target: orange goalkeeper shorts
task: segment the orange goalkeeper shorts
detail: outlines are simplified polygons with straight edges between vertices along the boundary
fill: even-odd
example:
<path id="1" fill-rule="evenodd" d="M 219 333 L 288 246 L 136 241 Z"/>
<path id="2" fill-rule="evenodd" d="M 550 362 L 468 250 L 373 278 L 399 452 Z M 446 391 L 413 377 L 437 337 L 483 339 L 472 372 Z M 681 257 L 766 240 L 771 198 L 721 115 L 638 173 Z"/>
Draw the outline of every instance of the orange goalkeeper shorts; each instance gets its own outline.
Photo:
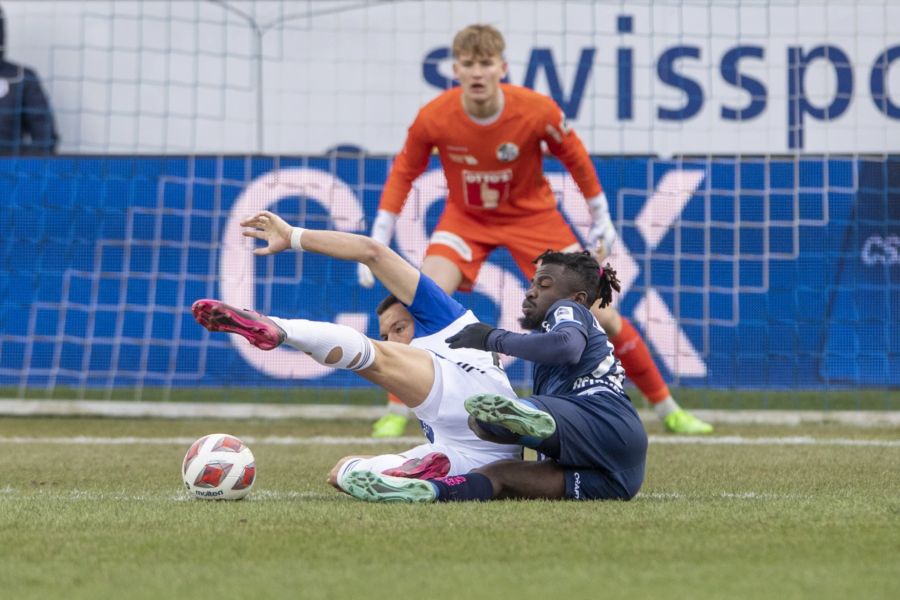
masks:
<path id="1" fill-rule="evenodd" d="M 560 212 L 555 209 L 513 219 L 498 220 L 482 215 L 474 215 L 450 208 L 443 213 L 430 240 L 425 256 L 441 256 L 456 264 L 463 276 L 459 290 L 471 291 L 482 264 L 493 250 L 503 247 L 507 249 L 523 274 L 530 280 L 537 269 L 532 261 L 546 250 L 573 251 L 581 249 L 581 244 Z"/>

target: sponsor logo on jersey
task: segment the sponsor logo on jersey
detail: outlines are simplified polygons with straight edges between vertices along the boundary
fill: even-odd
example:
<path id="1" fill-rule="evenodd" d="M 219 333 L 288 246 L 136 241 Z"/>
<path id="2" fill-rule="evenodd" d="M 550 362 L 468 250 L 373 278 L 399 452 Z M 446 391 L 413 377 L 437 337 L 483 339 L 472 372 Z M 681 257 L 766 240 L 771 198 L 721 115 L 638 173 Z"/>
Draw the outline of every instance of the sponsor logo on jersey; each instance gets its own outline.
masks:
<path id="1" fill-rule="evenodd" d="M 512 171 L 508 169 L 501 171 L 463 171 L 464 181 L 468 184 L 494 184 L 507 183 L 512 181 Z"/>
<path id="2" fill-rule="evenodd" d="M 565 113 L 561 111 L 560 116 L 559 130 L 561 131 L 564 136 L 569 134 L 571 130 L 568 124 L 567 119 Z"/>
<path id="3" fill-rule="evenodd" d="M 569 306 L 559 306 L 554 312 L 554 320 L 558 323 L 565 321 L 577 321 L 574 315 L 573 308 Z"/>
<path id="4" fill-rule="evenodd" d="M 465 154 L 457 154 L 448 152 L 448 157 L 454 162 L 468 165 L 473 166 L 478 164 L 478 160 L 474 156 Z"/>
<path id="5" fill-rule="evenodd" d="M 519 155 L 519 149 L 517 145 L 511 142 L 502 143 L 497 149 L 496 155 L 499 160 L 503 162 L 510 162 L 515 160 Z"/>
<path id="6" fill-rule="evenodd" d="M 611 391 L 615 393 L 622 393 L 623 389 L 620 381 L 621 377 L 614 373 L 607 372 L 602 378 L 598 378 L 593 375 L 576 378 L 572 386 L 572 391 L 580 395 L 597 394 L 603 391 Z M 601 387 L 605 389 L 597 389 Z"/>
<path id="7" fill-rule="evenodd" d="M 560 112 L 560 121 L 556 127 L 548 123 L 545 128 L 545 132 L 558 144 L 562 144 L 564 136 L 568 136 L 571 131 L 566 118 L 565 113 Z"/>
<path id="8" fill-rule="evenodd" d="M 463 170 L 464 198 L 466 205 L 488 210 L 495 209 L 509 198 L 513 175 L 511 169 L 500 171 L 475 171 Z"/>
<path id="9" fill-rule="evenodd" d="M 562 143 L 562 136 L 560 132 L 556 128 L 549 124 L 545 128 L 546 133 L 558 144 Z"/>
<path id="10" fill-rule="evenodd" d="M 580 473 L 576 471 L 573 474 L 573 494 L 575 499 L 581 499 L 581 480 Z"/>

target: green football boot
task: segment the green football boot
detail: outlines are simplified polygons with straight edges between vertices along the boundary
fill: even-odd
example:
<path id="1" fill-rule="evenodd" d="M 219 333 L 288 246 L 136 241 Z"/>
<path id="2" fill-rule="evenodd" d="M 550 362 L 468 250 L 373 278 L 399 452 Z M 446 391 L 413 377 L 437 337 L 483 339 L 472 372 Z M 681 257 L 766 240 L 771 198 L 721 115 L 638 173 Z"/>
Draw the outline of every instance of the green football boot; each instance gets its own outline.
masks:
<path id="1" fill-rule="evenodd" d="M 666 416 L 663 420 L 666 429 L 672 433 L 689 435 L 698 434 L 707 434 L 713 432 L 713 427 L 709 424 L 701 420 L 683 409 L 680 409 Z"/>
<path id="2" fill-rule="evenodd" d="M 376 438 L 391 438 L 400 437 L 404 434 L 406 426 L 408 422 L 408 417 L 401 415 L 392 413 L 388 413 L 377 420 L 373 425 L 371 437 Z"/>
<path id="3" fill-rule="evenodd" d="M 434 502 L 437 496 L 434 486 L 424 480 L 395 477 L 384 475 L 369 471 L 352 471 L 343 478 L 342 489 L 355 498 L 370 502 L 400 502 L 415 503 Z"/>
<path id="4" fill-rule="evenodd" d="M 494 394 L 478 394 L 467 399 L 464 404 L 466 411 L 478 421 L 499 426 L 520 435 L 543 439 L 550 437 L 556 431 L 556 422 L 550 414 L 544 411 L 533 408 L 523 402 Z"/>

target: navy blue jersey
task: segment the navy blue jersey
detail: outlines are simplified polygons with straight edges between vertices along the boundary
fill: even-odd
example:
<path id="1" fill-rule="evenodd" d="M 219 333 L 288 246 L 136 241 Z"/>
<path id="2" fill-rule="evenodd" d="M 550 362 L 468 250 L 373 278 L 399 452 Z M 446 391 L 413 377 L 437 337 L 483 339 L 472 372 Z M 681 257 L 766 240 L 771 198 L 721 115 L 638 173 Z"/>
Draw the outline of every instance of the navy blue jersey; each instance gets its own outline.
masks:
<path id="1" fill-rule="evenodd" d="M 543 326 L 545 333 L 567 327 L 576 329 L 586 338 L 587 344 L 577 364 L 550 365 L 537 363 L 534 368 L 534 395 L 570 396 L 612 391 L 621 394 L 624 371 L 619 361 L 613 353 L 613 348 L 605 332 L 587 308 L 571 300 L 559 300 L 548 310 Z"/>

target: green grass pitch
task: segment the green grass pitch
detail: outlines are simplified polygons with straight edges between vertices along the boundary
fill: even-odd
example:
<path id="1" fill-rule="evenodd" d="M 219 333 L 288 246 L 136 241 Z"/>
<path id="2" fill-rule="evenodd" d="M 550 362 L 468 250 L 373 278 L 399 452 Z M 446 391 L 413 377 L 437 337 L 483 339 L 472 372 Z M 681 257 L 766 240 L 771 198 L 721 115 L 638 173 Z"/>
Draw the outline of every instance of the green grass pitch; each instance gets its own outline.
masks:
<path id="1" fill-rule="evenodd" d="M 227 402 L 281 404 L 315 404 L 369 406 L 383 406 L 386 398 L 385 392 L 372 386 L 344 389 L 299 387 L 265 388 L 230 387 L 226 388 L 167 388 L 153 387 L 131 388 L 75 388 L 58 386 L 51 389 L 39 387 L 26 388 L 0 387 L 0 398 L 71 400 L 93 400 L 199 402 Z M 890 389 L 764 390 L 724 390 L 700 388 L 679 388 L 671 390 L 681 406 L 688 408 L 762 410 L 900 410 L 900 392 Z M 649 406 L 638 390 L 628 387 L 628 394 L 638 407 Z M 529 394 L 528 390 L 519 390 L 520 396 Z"/>
<path id="2" fill-rule="evenodd" d="M 247 501 L 220 503 L 186 499 L 178 472 L 187 445 L 165 441 L 223 431 L 252 438 L 331 436 L 365 439 L 368 422 L 236 421 L 3 418 L 0 423 L 3 476 L 0 486 L 0 571 L 3 598 L 467 598 L 565 599 L 586 598 L 894 598 L 900 577 L 900 450 L 896 428 L 853 428 L 831 424 L 797 427 L 719 426 L 716 436 L 767 437 L 809 436 L 821 442 L 839 439 L 894 441 L 883 445 L 713 445 L 651 443 L 646 482 L 640 496 L 630 503 L 512 501 L 462 505 L 368 505 L 339 494 L 323 482 L 332 463 L 343 454 L 400 451 L 405 445 L 366 446 L 353 439 L 337 444 L 253 444 L 260 478 Z M 70 443 L 75 436 L 146 438 L 146 442 L 112 445 Z M 647 424 L 652 435 L 664 436 L 656 423 Z"/>

